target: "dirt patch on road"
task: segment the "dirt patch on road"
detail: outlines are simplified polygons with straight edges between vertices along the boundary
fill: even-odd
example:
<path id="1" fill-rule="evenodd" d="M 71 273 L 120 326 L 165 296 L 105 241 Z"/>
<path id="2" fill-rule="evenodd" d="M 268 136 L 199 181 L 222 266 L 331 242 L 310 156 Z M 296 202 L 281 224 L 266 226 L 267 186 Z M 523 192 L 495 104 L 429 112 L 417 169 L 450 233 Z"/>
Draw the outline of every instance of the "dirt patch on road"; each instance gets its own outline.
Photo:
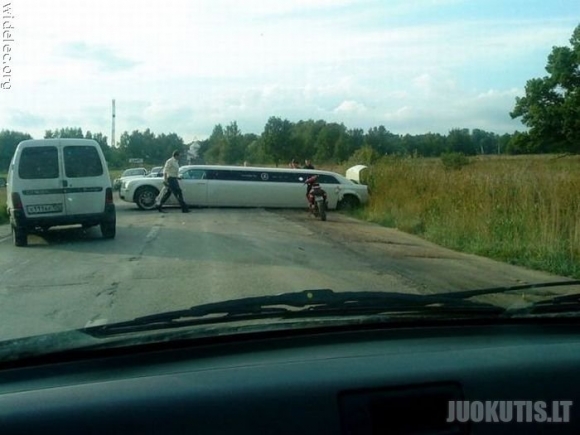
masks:
<path id="1" fill-rule="evenodd" d="M 567 280 L 567 278 L 504 263 L 486 258 L 454 251 L 437 245 L 401 231 L 358 220 L 339 213 L 330 213 L 326 222 L 315 220 L 304 211 L 284 210 L 274 212 L 307 228 L 319 236 L 331 241 L 342 249 L 347 249 L 365 259 L 379 273 L 392 273 L 397 274 L 412 282 L 426 294 L 444 293 L 456 291 Z"/>

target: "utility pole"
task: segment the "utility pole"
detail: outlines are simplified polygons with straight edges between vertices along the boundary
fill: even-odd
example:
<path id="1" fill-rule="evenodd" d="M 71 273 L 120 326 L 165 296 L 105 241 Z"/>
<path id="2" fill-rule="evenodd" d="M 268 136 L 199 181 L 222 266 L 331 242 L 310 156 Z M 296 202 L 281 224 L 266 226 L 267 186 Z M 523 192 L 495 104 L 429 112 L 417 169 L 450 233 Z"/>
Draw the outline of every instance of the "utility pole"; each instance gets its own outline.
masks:
<path id="1" fill-rule="evenodd" d="M 115 103 L 115 99 L 113 99 L 112 102 L 112 123 L 111 142 L 111 146 L 114 148 L 116 144 L 115 141 L 115 122 L 116 114 Z"/>

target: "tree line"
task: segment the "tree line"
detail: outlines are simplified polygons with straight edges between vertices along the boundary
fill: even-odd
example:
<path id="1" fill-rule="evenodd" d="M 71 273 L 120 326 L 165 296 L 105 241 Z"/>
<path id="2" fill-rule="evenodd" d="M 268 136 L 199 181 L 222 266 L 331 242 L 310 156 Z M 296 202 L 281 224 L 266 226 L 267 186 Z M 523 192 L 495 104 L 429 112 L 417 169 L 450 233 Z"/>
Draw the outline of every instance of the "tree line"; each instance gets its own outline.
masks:
<path id="1" fill-rule="evenodd" d="M 370 163 L 384 154 L 433 157 L 452 152 L 468 155 L 506 153 L 513 153 L 518 133 L 501 135 L 477 129 L 453 129 L 446 135 L 431 133 L 416 135 L 398 135 L 390 132 L 383 126 L 374 127 L 365 132 L 361 129 L 348 129 L 342 124 L 311 120 L 295 122 L 271 116 L 260 135 L 241 132 L 235 120 L 224 127 L 220 124 L 215 126 L 209 138 L 198 142 L 195 162 L 210 164 L 286 164 L 292 160 L 303 161 L 307 158 L 320 164 L 345 162 L 354 157 L 362 163 Z M 183 156 L 192 144 L 187 144 L 176 133 L 156 134 L 147 129 L 143 131 L 124 132 L 121 136 L 117 147 L 110 147 L 106 134 L 84 131 L 78 126 L 45 131 L 44 138 L 88 138 L 98 142 L 111 168 L 123 168 L 129 166 L 129 159 L 141 159 L 146 166 L 161 165 L 175 149 L 182 150 Z M 7 169 L 17 144 L 21 141 L 32 138 L 31 134 L 3 129 L 0 133 L 0 173 Z"/>

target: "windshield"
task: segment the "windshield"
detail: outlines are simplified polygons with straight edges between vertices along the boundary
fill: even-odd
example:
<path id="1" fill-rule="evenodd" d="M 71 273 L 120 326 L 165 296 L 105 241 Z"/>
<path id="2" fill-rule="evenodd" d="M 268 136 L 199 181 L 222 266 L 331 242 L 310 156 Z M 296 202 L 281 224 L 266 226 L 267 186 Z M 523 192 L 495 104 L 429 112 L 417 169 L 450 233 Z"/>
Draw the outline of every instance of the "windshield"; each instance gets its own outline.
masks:
<path id="1" fill-rule="evenodd" d="M 580 4 L 577 0 L 509 2 L 491 1 L 261 1 L 207 0 L 160 3 L 104 0 L 100 2 L 5 0 L 1 5 L 3 30 L 0 101 L 0 206 L 0 346 L 4 341 L 71 332 L 103 334 L 121 330 L 138 338 L 160 328 L 168 335 L 173 328 L 207 334 L 224 334 L 233 322 L 258 332 L 278 328 L 292 330 L 315 321 L 331 326 L 363 321 L 383 323 L 395 318 L 417 323 L 434 318 L 460 322 L 483 317 L 499 322 L 514 314 L 531 320 L 557 306 L 552 316 L 575 314 L 580 273 L 580 161 L 578 157 L 580 138 Z M 33 342 L 37 352 L 50 352 L 60 346 L 59 339 Z M 310 176 L 318 176 L 319 190 L 304 183 Z"/>
<path id="2" fill-rule="evenodd" d="M 129 170 L 125 170 L 122 174 L 123 177 L 130 176 L 136 176 L 143 175 L 147 172 L 143 169 L 127 169 Z"/>

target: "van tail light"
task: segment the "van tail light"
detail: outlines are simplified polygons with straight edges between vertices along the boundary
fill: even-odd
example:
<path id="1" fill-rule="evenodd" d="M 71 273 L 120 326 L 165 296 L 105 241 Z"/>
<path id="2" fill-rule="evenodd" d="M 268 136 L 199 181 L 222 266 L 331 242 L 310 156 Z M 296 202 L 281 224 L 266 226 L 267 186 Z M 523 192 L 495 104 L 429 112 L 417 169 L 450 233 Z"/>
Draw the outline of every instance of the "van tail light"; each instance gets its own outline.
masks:
<path id="1" fill-rule="evenodd" d="M 113 204 L 113 192 L 112 188 L 106 188 L 106 194 L 105 198 L 106 204 Z"/>
<path id="2" fill-rule="evenodd" d="M 22 210 L 23 208 L 23 206 L 21 198 L 19 193 L 13 192 L 11 195 L 13 209 L 16 210 Z"/>

